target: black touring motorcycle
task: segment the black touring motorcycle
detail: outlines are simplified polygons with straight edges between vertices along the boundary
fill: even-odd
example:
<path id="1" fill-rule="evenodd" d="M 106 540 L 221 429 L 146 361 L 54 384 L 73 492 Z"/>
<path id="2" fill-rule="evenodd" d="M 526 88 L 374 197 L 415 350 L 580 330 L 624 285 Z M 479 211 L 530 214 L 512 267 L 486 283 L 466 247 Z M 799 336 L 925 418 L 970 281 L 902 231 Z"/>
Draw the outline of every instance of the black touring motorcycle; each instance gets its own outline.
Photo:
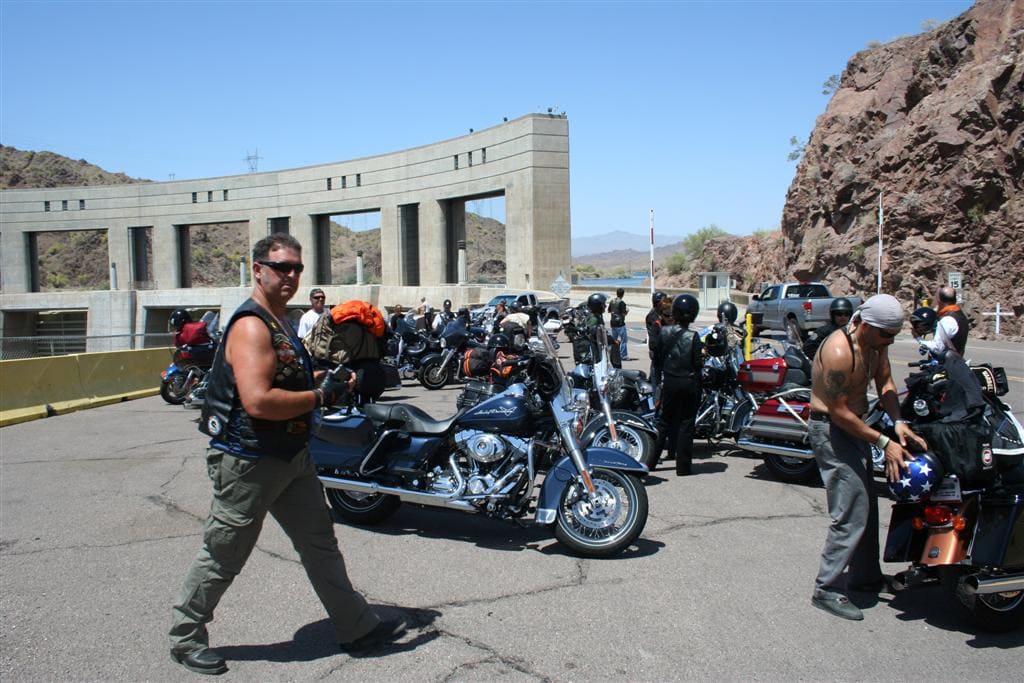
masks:
<path id="1" fill-rule="evenodd" d="M 620 553 L 638 538 L 647 521 L 648 499 L 641 480 L 647 468 L 619 450 L 597 447 L 581 447 L 579 436 L 588 407 L 586 391 L 572 389 L 547 335 L 542 335 L 522 361 L 525 380 L 453 416 L 437 420 L 411 404 L 373 404 L 324 414 L 308 449 L 332 508 L 345 520 L 359 524 L 377 524 L 392 515 L 402 502 L 480 513 L 500 519 L 554 527 L 555 537 L 572 551 L 585 557 L 608 557 Z"/>

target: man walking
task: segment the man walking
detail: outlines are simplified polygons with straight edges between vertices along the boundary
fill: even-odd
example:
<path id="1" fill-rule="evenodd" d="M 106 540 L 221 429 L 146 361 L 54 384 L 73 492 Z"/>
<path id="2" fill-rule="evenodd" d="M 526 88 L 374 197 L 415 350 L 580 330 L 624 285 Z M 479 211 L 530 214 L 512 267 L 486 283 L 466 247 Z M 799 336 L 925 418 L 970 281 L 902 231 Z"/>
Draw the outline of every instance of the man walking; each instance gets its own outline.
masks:
<path id="1" fill-rule="evenodd" d="M 616 296 L 608 303 L 608 310 L 610 318 L 610 336 L 612 340 L 618 344 L 620 361 L 626 361 L 630 359 L 628 353 L 628 331 L 625 320 L 628 309 L 623 299 L 624 295 L 624 289 L 619 287 L 616 291 Z"/>
<path id="2" fill-rule="evenodd" d="M 903 324 L 903 310 L 898 300 L 886 293 L 871 297 L 857 308 L 850 324 L 828 337 L 819 350 L 813 363 L 811 409 L 807 435 L 825 485 L 831 524 L 828 531 L 812 598 L 813 605 L 843 619 L 863 620 L 862 611 L 848 600 L 847 591 L 878 593 L 887 586 L 879 564 L 878 510 L 873 478 L 870 443 L 885 451 L 886 477 L 894 482 L 912 457 L 906 449 L 909 441 L 924 450 L 927 446 L 900 417 L 898 398 L 887 351 Z M 865 424 L 860 417 L 867 412 L 867 386 L 873 380 L 882 405 L 894 423 L 897 439 L 891 439 Z"/>
<path id="3" fill-rule="evenodd" d="M 961 356 L 965 353 L 966 343 L 970 327 L 968 320 L 957 303 L 956 290 L 947 286 L 939 289 L 937 298 L 938 304 L 938 322 L 933 340 L 919 342 L 938 358 L 943 358 L 948 350 L 953 350 Z"/>
<path id="4" fill-rule="evenodd" d="M 310 357 L 285 320 L 286 304 L 297 291 L 303 267 L 300 244 L 288 234 L 276 233 L 257 242 L 253 250 L 253 295 L 237 309 L 227 327 L 212 369 L 199 429 L 211 437 L 206 464 L 213 483 L 213 501 L 204 527 L 203 546 L 187 573 L 181 595 L 173 607 L 170 635 L 171 658 L 193 672 L 218 675 L 228 670 L 223 658 L 209 647 L 207 627 L 224 592 L 241 571 L 255 545 L 268 512 L 278 521 L 298 552 L 309 579 L 328 614 L 343 652 L 367 651 L 396 637 L 407 628 L 401 619 L 381 621 L 349 581 L 323 495 L 307 450 L 313 411 L 349 393 L 354 377 L 329 376 L 314 390 Z"/>

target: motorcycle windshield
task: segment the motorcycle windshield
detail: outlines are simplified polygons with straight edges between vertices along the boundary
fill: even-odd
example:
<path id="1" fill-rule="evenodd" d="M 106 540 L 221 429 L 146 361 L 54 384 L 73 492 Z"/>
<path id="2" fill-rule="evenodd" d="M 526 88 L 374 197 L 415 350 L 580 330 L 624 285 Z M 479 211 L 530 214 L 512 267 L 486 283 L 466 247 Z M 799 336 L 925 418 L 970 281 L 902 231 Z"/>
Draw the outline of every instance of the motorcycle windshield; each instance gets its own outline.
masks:
<path id="1" fill-rule="evenodd" d="M 542 351 L 549 364 L 554 372 L 559 384 L 559 396 L 564 406 L 569 406 L 572 402 L 572 389 L 565 372 L 559 360 L 552 341 L 548 335 L 541 335 L 530 342 L 535 348 Z"/>
<path id="2" fill-rule="evenodd" d="M 460 319 L 455 319 L 446 325 L 442 333 L 441 338 L 445 341 L 447 348 L 459 348 L 464 344 L 468 336 L 468 331 L 463 323 Z"/>

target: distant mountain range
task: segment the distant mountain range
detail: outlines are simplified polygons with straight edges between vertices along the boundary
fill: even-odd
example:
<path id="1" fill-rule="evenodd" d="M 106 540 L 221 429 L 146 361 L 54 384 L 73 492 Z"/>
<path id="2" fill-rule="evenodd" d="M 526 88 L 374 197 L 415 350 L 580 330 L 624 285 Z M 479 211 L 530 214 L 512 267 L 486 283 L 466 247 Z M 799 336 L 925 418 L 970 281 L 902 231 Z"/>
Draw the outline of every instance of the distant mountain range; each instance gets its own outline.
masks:
<path id="1" fill-rule="evenodd" d="M 571 240 L 571 253 L 573 258 L 594 254 L 626 250 L 635 250 L 645 253 L 649 252 L 650 237 L 648 232 L 640 233 L 634 233 L 619 230 L 599 235 L 591 235 L 578 237 Z M 674 235 L 662 234 L 655 231 L 655 244 L 656 248 L 680 242 L 684 239 L 685 235 Z"/>

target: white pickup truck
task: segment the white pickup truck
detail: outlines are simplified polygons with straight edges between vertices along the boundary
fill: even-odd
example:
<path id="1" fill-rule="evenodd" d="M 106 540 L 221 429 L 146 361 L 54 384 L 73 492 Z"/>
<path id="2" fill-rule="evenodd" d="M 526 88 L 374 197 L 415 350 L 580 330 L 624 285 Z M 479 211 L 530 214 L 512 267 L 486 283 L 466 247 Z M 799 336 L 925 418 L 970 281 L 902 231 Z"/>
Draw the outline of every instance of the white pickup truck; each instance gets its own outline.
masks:
<path id="1" fill-rule="evenodd" d="M 746 311 L 753 316 L 754 334 L 764 329 L 783 330 L 793 328 L 804 336 L 808 331 L 819 327 L 829 320 L 829 308 L 834 298 L 826 285 L 819 282 L 791 282 L 766 285 L 761 293 L 752 297 Z M 863 301 L 859 296 L 845 296 L 856 307 Z"/>
<path id="2" fill-rule="evenodd" d="M 517 301 L 525 308 L 533 307 L 538 309 L 538 314 L 541 320 L 545 319 L 547 310 L 553 310 L 560 315 L 567 306 L 567 299 L 539 299 L 535 292 L 511 292 L 495 295 L 485 306 L 470 310 L 474 318 L 491 318 L 498 303 L 504 303 L 507 308 L 513 301 Z"/>

